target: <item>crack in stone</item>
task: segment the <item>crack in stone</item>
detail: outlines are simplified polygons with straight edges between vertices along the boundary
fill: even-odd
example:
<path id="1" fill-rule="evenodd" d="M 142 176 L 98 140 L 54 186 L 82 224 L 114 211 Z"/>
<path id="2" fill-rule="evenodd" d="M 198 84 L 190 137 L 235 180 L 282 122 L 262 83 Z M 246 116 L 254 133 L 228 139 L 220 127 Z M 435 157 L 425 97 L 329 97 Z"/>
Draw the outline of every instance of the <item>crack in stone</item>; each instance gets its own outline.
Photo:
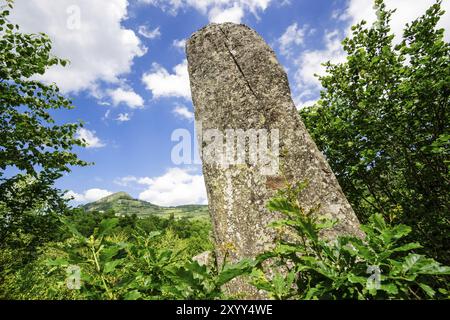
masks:
<path id="1" fill-rule="evenodd" d="M 238 62 L 237 58 L 234 55 L 226 42 L 224 42 L 224 44 L 226 48 L 233 60 L 238 69 L 247 85 L 250 90 L 258 102 L 259 100 L 259 99 L 257 95 L 251 86 L 250 83 L 245 75 L 245 74 L 242 69 Z M 219 29 L 224 36 L 227 42 L 229 39 L 226 34 L 220 26 L 218 26 Z"/>

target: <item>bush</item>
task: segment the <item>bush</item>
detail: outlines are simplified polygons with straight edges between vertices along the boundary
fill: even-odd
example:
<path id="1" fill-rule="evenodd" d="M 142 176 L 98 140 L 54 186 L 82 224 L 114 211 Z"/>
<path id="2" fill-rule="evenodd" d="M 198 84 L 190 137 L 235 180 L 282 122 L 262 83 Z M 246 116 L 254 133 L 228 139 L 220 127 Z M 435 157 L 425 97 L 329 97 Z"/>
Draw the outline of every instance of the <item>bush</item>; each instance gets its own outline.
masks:
<path id="1" fill-rule="evenodd" d="M 169 228 L 162 230 L 148 232 L 139 228 L 130 235 L 123 232 L 119 227 L 119 218 L 108 218 L 103 220 L 94 228 L 93 233 L 87 236 L 79 232 L 73 222 L 65 221 L 66 226 L 73 236 L 59 245 L 59 257 L 46 260 L 47 272 L 54 275 L 54 281 L 63 284 L 59 289 L 59 294 L 63 295 L 69 291 L 77 291 L 75 296 L 72 292 L 66 296 L 77 299 L 205 299 L 224 298 L 221 289 L 222 285 L 237 276 L 250 271 L 250 261 L 244 261 L 236 265 L 225 264 L 221 270 L 217 270 L 213 263 L 206 265 L 202 265 L 191 259 L 193 255 L 199 253 L 196 249 L 202 248 L 199 244 L 193 245 L 190 239 L 181 239 L 175 231 Z M 68 290 L 64 287 L 67 280 L 67 274 L 63 271 L 72 265 L 80 269 L 80 290 Z M 193 223 L 192 229 L 199 231 L 194 237 L 210 247 L 208 239 L 200 239 L 206 232 L 200 232 L 196 223 Z M 185 225 L 192 222 L 185 221 Z M 184 231 L 190 228 L 185 227 Z"/>
<path id="2" fill-rule="evenodd" d="M 444 266 L 432 259 L 414 252 L 422 246 L 416 242 L 404 243 L 400 242 L 411 232 L 411 228 L 402 224 L 392 226 L 386 223 L 381 214 L 375 214 L 370 217 L 368 224 L 360 226 L 365 233 L 365 238 L 341 235 L 332 241 L 320 238 L 321 231 L 334 225 L 334 221 L 317 218 L 315 212 L 305 212 L 298 203 L 296 193 L 301 192 L 301 188 L 290 187 L 271 200 L 268 205 L 269 209 L 283 214 L 285 219 L 274 222 L 272 226 L 280 230 L 280 236 L 274 249 L 257 257 L 256 266 L 252 273 L 252 283 L 260 289 L 266 290 L 272 298 L 281 299 L 403 299 L 448 298 L 449 292 L 444 276 L 450 274 L 450 267 Z M 271 276 L 267 276 L 267 262 L 273 267 Z"/>

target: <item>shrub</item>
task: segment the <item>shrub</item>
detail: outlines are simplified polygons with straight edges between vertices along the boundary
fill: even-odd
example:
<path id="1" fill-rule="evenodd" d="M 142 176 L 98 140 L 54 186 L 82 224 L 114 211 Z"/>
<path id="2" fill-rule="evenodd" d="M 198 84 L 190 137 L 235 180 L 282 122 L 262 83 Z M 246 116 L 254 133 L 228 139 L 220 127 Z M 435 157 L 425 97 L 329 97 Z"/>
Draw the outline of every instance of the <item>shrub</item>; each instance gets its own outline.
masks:
<path id="1" fill-rule="evenodd" d="M 317 217 L 314 211 L 305 211 L 297 201 L 296 193 L 301 192 L 301 188 L 289 187 L 269 202 L 268 209 L 284 214 L 284 219 L 274 222 L 271 226 L 280 229 L 280 236 L 274 249 L 256 257 L 256 267 L 252 273 L 252 283 L 257 287 L 267 291 L 272 298 L 281 299 L 403 299 L 448 298 L 449 294 L 444 276 L 450 274 L 450 267 L 444 266 L 432 259 L 414 252 L 422 246 L 416 242 L 403 243 L 402 240 L 411 232 L 411 228 L 403 224 L 391 225 L 387 224 L 381 214 L 374 214 L 369 218 L 369 222 L 361 227 L 365 234 L 363 239 L 353 236 L 342 235 L 333 240 L 327 240 L 320 237 L 321 231 L 334 225 L 335 221 Z M 268 277 L 265 265 L 268 261 L 274 267 L 273 275 Z"/>

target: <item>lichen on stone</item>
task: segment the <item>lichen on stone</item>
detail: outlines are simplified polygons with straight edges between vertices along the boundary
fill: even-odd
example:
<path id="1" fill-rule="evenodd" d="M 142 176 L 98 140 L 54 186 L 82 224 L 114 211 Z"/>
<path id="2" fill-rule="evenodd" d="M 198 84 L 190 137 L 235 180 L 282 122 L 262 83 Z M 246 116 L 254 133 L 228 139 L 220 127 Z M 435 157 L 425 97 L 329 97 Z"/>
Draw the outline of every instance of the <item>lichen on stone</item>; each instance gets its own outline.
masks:
<path id="1" fill-rule="evenodd" d="M 203 133 L 210 129 L 216 129 L 225 133 L 228 129 L 243 130 L 279 130 L 279 159 L 280 173 L 269 175 L 262 174 L 258 164 L 250 163 L 223 167 L 203 161 L 203 169 L 214 232 L 214 239 L 216 243 L 216 255 L 220 264 L 225 254 L 224 245 L 228 243 L 233 244 L 234 249 L 229 258 L 234 262 L 246 257 L 253 257 L 262 252 L 272 245 L 276 234 L 267 224 L 280 216 L 276 213 L 269 212 L 266 207 L 267 202 L 283 185 L 283 176 L 291 183 L 309 181 L 308 186 L 300 195 L 300 203 L 308 210 L 316 207 L 320 204 L 317 214 L 326 215 L 338 220 L 336 227 L 323 235 L 331 239 L 341 233 L 361 235 L 358 220 L 342 191 L 330 167 L 310 136 L 299 116 L 291 97 L 287 75 L 277 59 L 274 52 L 258 34 L 247 26 L 230 23 L 208 25 L 192 35 L 186 46 L 189 74 L 196 121 L 201 121 Z M 248 298 L 262 297 L 258 291 L 240 278 L 227 285 L 227 289 L 231 294 L 244 292 Z M 208 145 L 202 142 L 200 153 Z"/>

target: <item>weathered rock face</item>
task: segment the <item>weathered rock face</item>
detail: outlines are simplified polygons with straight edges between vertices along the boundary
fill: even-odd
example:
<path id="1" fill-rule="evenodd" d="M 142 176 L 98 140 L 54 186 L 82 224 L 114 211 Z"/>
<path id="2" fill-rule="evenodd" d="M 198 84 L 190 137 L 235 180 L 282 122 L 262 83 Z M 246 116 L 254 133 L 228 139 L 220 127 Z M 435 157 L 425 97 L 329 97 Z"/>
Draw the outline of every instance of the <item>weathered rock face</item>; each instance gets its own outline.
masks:
<path id="1" fill-rule="evenodd" d="M 203 168 L 214 232 L 218 262 L 222 261 L 227 250 L 232 261 L 255 256 L 273 243 L 274 232 L 266 225 L 277 216 L 266 209 L 266 201 L 275 194 L 276 190 L 283 187 L 285 179 L 292 183 L 306 180 L 309 184 L 300 197 L 301 204 L 308 209 L 320 204 L 319 213 L 339 220 L 339 224 L 324 236 L 332 238 L 341 233 L 360 235 L 359 223 L 328 164 L 310 137 L 299 116 L 291 97 L 287 76 L 272 50 L 256 32 L 244 25 L 226 24 L 211 24 L 193 34 L 187 43 L 187 55 L 192 95 L 195 108 L 195 116 L 202 152 Z M 228 129 L 242 130 L 248 133 L 251 129 L 267 131 L 270 139 L 271 156 L 275 158 L 275 171 L 261 170 L 262 162 L 252 161 L 251 156 L 242 163 L 221 164 L 210 160 L 218 155 L 206 150 L 219 138 L 211 138 L 211 131 L 222 132 L 227 144 L 232 140 L 226 134 Z M 246 293 L 248 297 L 259 297 L 258 293 L 239 279 L 227 289 L 232 293 Z M 246 151 L 252 153 L 251 138 L 246 143 Z M 237 145 L 228 144 L 225 150 L 235 150 Z"/>

